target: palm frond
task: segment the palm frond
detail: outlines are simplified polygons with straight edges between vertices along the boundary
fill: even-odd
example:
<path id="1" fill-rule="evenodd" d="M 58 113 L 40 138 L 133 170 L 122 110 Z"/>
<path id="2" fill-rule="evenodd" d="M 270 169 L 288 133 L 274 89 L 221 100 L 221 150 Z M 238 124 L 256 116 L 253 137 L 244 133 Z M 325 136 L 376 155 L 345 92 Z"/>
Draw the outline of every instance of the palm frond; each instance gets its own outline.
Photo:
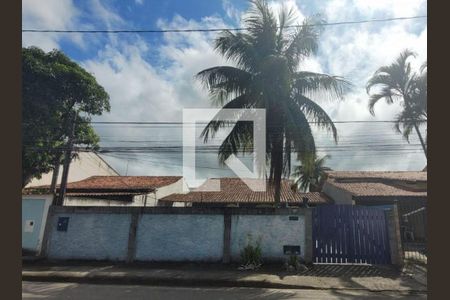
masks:
<path id="1" fill-rule="evenodd" d="M 332 170 L 329 168 L 324 166 L 326 160 L 332 156 L 326 155 L 318 159 L 316 153 L 312 153 L 304 156 L 301 161 L 301 165 L 295 167 L 293 175 L 295 179 L 294 183 L 298 189 L 304 191 L 308 191 L 314 179 L 315 184 L 319 184 L 324 179 L 325 175 L 325 171 Z"/>
<path id="2" fill-rule="evenodd" d="M 247 71 L 254 70 L 257 64 L 257 60 L 258 56 L 252 43 L 251 38 L 248 34 L 244 33 L 234 33 L 228 30 L 224 30 L 226 31 L 221 32 L 219 36 L 215 41 L 215 50 L 225 57 L 227 60 L 235 62 L 237 66 Z"/>
<path id="3" fill-rule="evenodd" d="M 283 1 L 281 9 L 278 16 L 278 28 L 279 26 L 277 37 L 277 49 L 280 54 L 283 49 L 284 49 L 285 43 L 288 39 L 285 38 L 284 29 L 292 24 L 296 17 L 296 13 L 293 6 L 292 6 L 288 9 L 285 3 Z"/>
<path id="4" fill-rule="evenodd" d="M 217 114 L 205 127 L 202 131 L 200 137 L 202 137 L 205 143 L 209 140 L 215 137 L 215 135 L 219 130 L 220 128 L 229 127 L 236 122 L 218 120 Z M 225 105 L 224 105 L 222 109 L 229 109 L 248 108 L 252 107 L 251 99 L 255 99 L 246 94 L 244 94 L 237 97 L 230 101 Z"/>
<path id="5" fill-rule="evenodd" d="M 319 128 L 325 129 L 331 132 L 336 143 L 338 140 L 337 128 L 335 126 L 332 120 L 328 115 L 322 108 L 321 106 L 316 103 L 312 100 L 300 94 L 293 95 L 293 100 L 310 121 L 314 122 Z"/>
<path id="6" fill-rule="evenodd" d="M 203 70 L 196 75 L 208 89 L 214 103 L 218 105 L 222 105 L 228 101 L 232 97 L 239 96 L 247 91 L 251 82 L 252 76 L 251 74 L 241 69 L 229 66 L 218 66 Z"/>
<path id="7" fill-rule="evenodd" d="M 341 77 L 305 71 L 301 71 L 294 74 L 293 84 L 293 88 L 300 93 L 308 97 L 314 96 L 327 99 L 329 100 L 333 99 L 342 99 L 345 93 L 346 93 L 351 89 L 352 85 L 350 82 Z"/>
<path id="8" fill-rule="evenodd" d="M 421 73 L 426 73 L 427 71 L 427 61 L 426 61 L 421 65 L 420 70 Z M 426 74 L 425 75 L 426 77 Z"/>
<path id="9" fill-rule="evenodd" d="M 294 149 L 299 159 L 316 151 L 315 144 L 310 125 L 307 119 L 304 114 L 296 104 L 288 102 L 285 109 L 285 117 L 286 115 L 285 124 L 286 136 L 290 138 Z"/>
<path id="10" fill-rule="evenodd" d="M 230 133 L 229 133 L 220 146 L 218 153 L 219 161 L 222 165 L 228 159 L 231 154 L 246 153 L 253 151 L 253 126 L 252 122 L 242 121 L 238 121 L 234 126 Z"/>
<path id="11" fill-rule="evenodd" d="M 294 35 L 290 38 L 291 42 L 289 43 L 284 51 L 284 54 L 288 60 L 291 66 L 296 67 L 301 60 L 317 52 L 318 48 L 318 41 L 319 31 L 317 30 L 317 26 L 308 26 L 313 23 L 312 19 L 307 19 L 301 24 L 304 25 L 295 30 Z M 324 23 L 322 20 L 317 23 Z"/>
<path id="12" fill-rule="evenodd" d="M 384 66 L 380 67 L 369 80 L 366 86 L 366 90 L 369 95 L 371 89 L 378 86 L 382 88 L 391 90 L 390 94 L 402 96 L 408 92 L 408 87 L 411 77 L 411 67 L 409 62 L 407 62 L 408 58 L 416 55 L 411 51 L 406 48 L 399 56 L 392 65 Z"/>

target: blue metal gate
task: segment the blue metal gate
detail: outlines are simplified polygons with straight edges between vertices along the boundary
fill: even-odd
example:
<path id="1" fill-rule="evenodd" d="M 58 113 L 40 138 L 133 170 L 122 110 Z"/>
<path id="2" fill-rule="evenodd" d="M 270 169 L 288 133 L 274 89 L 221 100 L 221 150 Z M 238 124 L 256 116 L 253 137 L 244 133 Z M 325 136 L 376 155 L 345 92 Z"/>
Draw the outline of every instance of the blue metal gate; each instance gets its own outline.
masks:
<path id="1" fill-rule="evenodd" d="M 326 205 L 313 208 L 313 223 L 312 230 L 313 236 L 313 263 L 323 263 L 342 264 L 346 263 L 359 264 L 391 264 L 390 252 L 385 211 L 382 209 L 370 207 L 349 205 Z"/>

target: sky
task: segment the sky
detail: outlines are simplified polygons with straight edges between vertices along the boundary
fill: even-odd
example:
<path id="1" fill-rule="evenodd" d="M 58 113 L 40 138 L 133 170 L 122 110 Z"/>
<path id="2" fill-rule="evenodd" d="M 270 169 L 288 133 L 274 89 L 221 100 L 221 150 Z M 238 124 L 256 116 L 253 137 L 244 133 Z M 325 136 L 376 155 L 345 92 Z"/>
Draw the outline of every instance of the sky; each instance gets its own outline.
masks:
<path id="1" fill-rule="evenodd" d="M 201 70 L 218 65 L 233 65 L 214 51 L 214 39 L 217 33 L 120 34 L 104 34 L 22 33 L 22 46 L 39 46 L 46 51 L 58 48 L 95 76 L 99 84 L 105 88 L 111 99 L 111 112 L 98 117 L 93 117 L 93 121 L 147 121 L 182 122 L 182 108 L 212 108 L 207 92 L 193 76 Z M 353 88 L 342 101 L 317 101 L 335 121 L 358 120 L 393 120 L 400 110 L 399 104 L 389 105 L 383 102 L 377 103 L 374 117 L 367 111 L 368 97 L 364 85 L 377 68 L 391 63 L 406 47 L 418 54 L 411 62 L 415 68 L 427 59 L 427 27 L 426 18 L 380 23 L 327 26 L 320 36 L 318 53 L 301 64 L 300 69 L 342 76 L 353 83 Z M 242 27 L 242 18 L 249 5 L 247 0 L 135 0 L 131 1 L 95 0 L 74 1 L 68 0 L 22 0 L 22 29 L 185 29 Z M 409 144 L 394 131 L 391 123 L 338 123 L 339 142 L 336 146 L 328 133 L 314 129 L 319 155 L 332 155 L 327 164 L 335 170 L 421 170 L 427 162 L 414 133 Z M 282 4 L 295 8 L 299 24 L 305 17 L 319 14 L 328 22 L 333 22 L 427 15 L 427 3 L 423 0 L 341 0 L 319 1 L 282 0 L 268 2 L 274 10 L 279 10 Z M 182 129 L 178 126 L 151 126 L 99 125 L 94 127 L 101 139 L 101 146 L 136 146 L 181 145 Z M 167 152 L 104 154 L 104 158 L 123 175 L 180 175 L 182 171 L 182 153 Z M 196 170 L 200 177 L 233 176 L 231 171 L 218 165 L 216 153 L 208 153 L 198 157 Z"/>

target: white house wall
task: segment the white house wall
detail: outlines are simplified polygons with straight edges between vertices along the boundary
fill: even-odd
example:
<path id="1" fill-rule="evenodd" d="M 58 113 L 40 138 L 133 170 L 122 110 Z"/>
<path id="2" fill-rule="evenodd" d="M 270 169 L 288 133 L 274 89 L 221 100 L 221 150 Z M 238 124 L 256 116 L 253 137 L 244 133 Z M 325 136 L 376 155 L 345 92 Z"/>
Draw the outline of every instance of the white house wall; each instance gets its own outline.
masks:
<path id="1" fill-rule="evenodd" d="M 87 197 L 65 197 L 63 206 L 144 206 L 145 200 L 145 195 L 138 195 L 133 197 L 133 201 L 124 201 L 104 199 L 95 199 Z M 147 195 L 147 206 L 156 206 L 151 204 L 156 202 L 154 199 L 154 193 L 152 193 Z"/>
<path id="2" fill-rule="evenodd" d="M 250 243 L 254 245 L 259 241 L 262 254 L 266 259 L 275 260 L 284 257 L 283 249 L 283 245 L 300 245 L 300 256 L 304 258 L 305 244 L 305 219 L 303 215 L 298 215 L 296 220 L 290 220 L 289 215 L 232 215 L 231 238 L 231 256 L 233 261 L 238 261 L 242 250 Z"/>
<path id="3" fill-rule="evenodd" d="M 73 160 L 70 165 L 68 177 L 68 182 L 73 182 L 82 180 L 92 176 L 115 176 L 120 175 L 112 168 L 100 157 L 96 154 L 91 152 L 80 152 L 78 158 Z M 52 180 L 53 172 L 50 172 L 42 175 L 42 179 L 34 179 L 26 186 L 29 187 L 44 185 L 50 185 Z M 58 179 L 58 183 L 61 182 L 62 172 L 62 166 L 60 166 L 60 170 Z"/>
<path id="4" fill-rule="evenodd" d="M 161 187 L 156 190 L 156 198 L 159 199 L 163 198 L 167 196 L 175 193 L 179 194 L 186 193 L 190 190 L 189 189 L 186 183 L 182 177 L 181 179 L 174 183 L 166 186 Z"/>
<path id="5" fill-rule="evenodd" d="M 322 191 L 324 193 L 328 196 L 333 200 L 334 200 L 335 204 L 347 204 L 351 205 L 354 204 L 354 200 L 352 198 L 352 194 L 349 192 L 341 189 L 328 182 L 325 182 L 323 186 Z"/>

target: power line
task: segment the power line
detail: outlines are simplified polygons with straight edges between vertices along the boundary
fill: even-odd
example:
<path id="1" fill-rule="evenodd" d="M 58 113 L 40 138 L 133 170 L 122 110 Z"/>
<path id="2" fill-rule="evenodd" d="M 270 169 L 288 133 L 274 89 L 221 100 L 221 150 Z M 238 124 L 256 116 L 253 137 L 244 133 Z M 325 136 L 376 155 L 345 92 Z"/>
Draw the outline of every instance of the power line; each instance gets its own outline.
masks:
<path id="1" fill-rule="evenodd" d="M 91 121 L 86 123 L 106 125 L 196 125 L 207 124 L 210 122 L 179 122 L 173 121 L 167 122 L 151 121 L 147 122 L 143 121 Z M 394 123 L 398 121 L 394 120 L 343 120 L 339 121 L 333 121 L 333 123 L 341 124 L 352 123 Z M 318 122 L 311 121 L 307 123 L 316 124 L 320 122 Z"/>
<path id="2" fill-rule="evenodd" d="M 133 154 L 142 153 L 181 153 L 185 151 L 203 153 L 218 153 L 219 146 L 214 146 L 202 146 L 186 148 L 182 146 L 149 146 L 131 147 L 111 146 L 99 147 L 96 151 L 100 153 L 135 153 Z M 380 144 L 376 145 L 361 145 L 329 146 L 316 146 L 316 151 L 346 152 L 350 151 L 371 152 L 396 152 L 416 150 L 420 149 L 420 144 L 409 144 L 405 145 L 391 144 Z M 23 145 L 27 148 L 37 151 L 64 151 L 70 149 L 65 146 L 60 147 L 34 146 Z M 84 151 L 93 151 L 90 148 L 76 147 L 75 150 Z M 248 153 L 252 153 L 253 149 L 249 147 L 245 152 Z M 243 151 L 239 151 L 240 154 Z"/>
<path id="3" fill-rule="evenodd" d="M 192 125 L 195 126 L 206 125 L 210 123 L 205 121 L 193 122 L 167 121 L 78 121 L 77 124 L 84 124 L 88 123 L 94 125 L 127 125 L 127 127 L 131 127 L 134 125 L 140 125 L 142 126 L 137 126 L 134 128 L 176 128 L 180 126 Z M 337 120 L 332 122 L 335 124 L 383 124 L 396 123 L 396 120 Z M 250 121 L 241 121 L 237 120 L 235 121 L 226 121 L 230 127 L 238 122 L 252 122 Z M 427 120 L 414 120 L 415 122 L 420 123 L 427 123 Z M 322 122 L 308 121 L 309 124 L 322 124 Z M 22 125 L 32 125 L 31 123 L 23 122 Z M 52 128 L 60 128 L 58 125 Z M 278 127 L 272 125 L 269 127 Z"/>
<path id="4" fill-rule="evenodd" d="M 22 32 L 27 33 L 111 33 L 115 34 L 122 33 L 181 33 L 204 32 L 215 32 L 228 30 L 229 31 L 243 31 L 248 29 L 248 27 L 239 27 L 235 28 L 219 28 L 197 29 L 164 29 L 160 30 L 154 29 L 134 29 L 128 30 L 124 29 L 114 30 L 67 30 L 43 29 L 22 29 Z M 319 23 L 296 25 L 285 26 L 284 28 L 299 28 L 304 27 L 327 26 L 347 25 L 354 24 L 374 23 L 395 21 L 417 19 L 427 18 L 427 15 L 420 15 L 418 16 L 401 17 L 378 19 L 361 20 L 351 21 L 345 21 L 325 23 Z"/>
<path id="5" fill-rule="evenodd" d="M 147 162 L 153 165 L 165 166 L 166 167 L 179 167 L 184 165 L 178 164 L 172 161 L 169 163 L 164 163 L 162 159 L 156 160 L 148 159 L 132 156 L 128 156 L 130 155 L 125 156 L 121 153 L 116 154 L 108 153 L 100 153 L 103 155 L 123 160 L 131 160 L 143 162 Z M 189 167 L 193 167 L 201 169 L 227 170 L 227 166 L 219 167 L 206 166 L 199 164 L 194 165 L 196 166 L 187 166 Z M 420 154 L 423 152 L 419 151 L 417 152 L 399 153 L 385 154 L 381 154 L 376 156 L 387 157 L 394 157 L 399 155 L 412 154 Z M 342 158 L 363 157 L 373 156 L 374 155 L 356 154 L 354 155 L 332 155 L 332 157 Z"/>

